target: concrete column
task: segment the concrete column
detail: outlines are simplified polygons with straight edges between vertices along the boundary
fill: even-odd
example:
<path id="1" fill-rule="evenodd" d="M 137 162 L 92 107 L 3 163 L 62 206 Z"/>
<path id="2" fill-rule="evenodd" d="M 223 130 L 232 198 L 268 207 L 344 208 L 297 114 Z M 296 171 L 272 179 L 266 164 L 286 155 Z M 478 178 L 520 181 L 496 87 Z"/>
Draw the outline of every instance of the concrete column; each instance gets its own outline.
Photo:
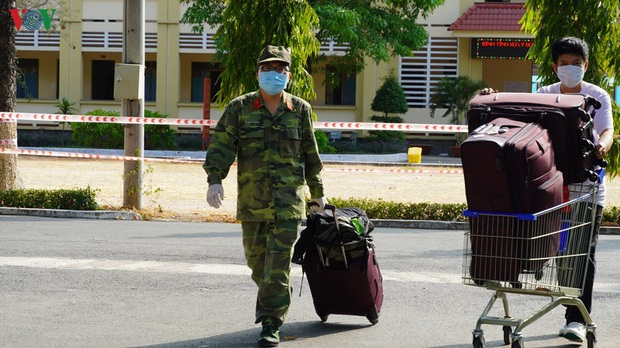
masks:
<path id="1" fill-rule="evenodd" d="M 61 100 L 65 96 L 70 102 L 74 102 L 77 109 L 80 110 L 80 103 L 83 98 L 83 85 L 84 81 L 83 76 L 82 39 L 82 6 L 83 0 L 68 0 L 66 3 L 66 8 L 61 11 L 63 25 L 60 29 L 59 73 L 59 96 Z"/>
<path id="2" fill-rule="evenodd" d="M 159 0 L 158 7 L 158 25 L 157 84 L 157 97 L 156 106 L 159 112 L 170 115 L 170 117 L 179 117 L 177 104 L 178 105 L 180 89 L 180 78 L 179 25 L 181 14 L 181 6 L 179 1 Z"/>

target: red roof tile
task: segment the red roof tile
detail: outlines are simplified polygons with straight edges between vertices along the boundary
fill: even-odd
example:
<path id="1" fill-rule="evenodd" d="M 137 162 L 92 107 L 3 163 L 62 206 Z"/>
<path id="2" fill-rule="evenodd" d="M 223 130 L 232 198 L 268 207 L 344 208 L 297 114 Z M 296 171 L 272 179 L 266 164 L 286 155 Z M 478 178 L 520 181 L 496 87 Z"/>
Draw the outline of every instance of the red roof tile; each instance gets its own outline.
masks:
<path id="1" fill-rule="evenodd" d="M 524 4 L 520 3 L 476 3 L 471 8 L 457 19 L 448 29 L 455 31 L 521 31 L 521 26 L 519 23 L 525 12 Z"/>

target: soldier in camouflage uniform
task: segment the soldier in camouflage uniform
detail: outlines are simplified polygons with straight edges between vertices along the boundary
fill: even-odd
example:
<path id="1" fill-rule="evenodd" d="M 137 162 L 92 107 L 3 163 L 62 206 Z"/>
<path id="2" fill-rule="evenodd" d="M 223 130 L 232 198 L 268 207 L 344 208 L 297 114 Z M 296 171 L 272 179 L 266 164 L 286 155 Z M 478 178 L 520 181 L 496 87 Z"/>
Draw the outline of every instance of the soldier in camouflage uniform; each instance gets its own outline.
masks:
<path id="1" fill-rule="evenodd" d="M 246 94 L 234 99 L 225 110 L 215 129 L 203 168 L 207 171 L 209 187 L 206 199 L 211 206 L 218 208 L 223 198 L 222 182 L 236 158 L 238 163 L 238 186 L 237 217 L 241 222 L 246 262 L 252 271 L 252 279 L 258 286 L 256 309 L 256 323 L 262 323 L 263 328 L 258 342 L 260 346 L 277 346 L 279 342 L 279 330 L 285 318 L 291 301 L 290 275 L 292 247 L 297 237 L 301 219 L 305 214 L 305 185 L 309 186 L 311 198 L 323 209 L 326 202 L 320 173 L 322 165 L 313 131 L 310 105 L 301 99 L 283 91 L 290 78 L 290 52 L 284 47 L 266 46 L 258 58 L 259 91 Z"/>

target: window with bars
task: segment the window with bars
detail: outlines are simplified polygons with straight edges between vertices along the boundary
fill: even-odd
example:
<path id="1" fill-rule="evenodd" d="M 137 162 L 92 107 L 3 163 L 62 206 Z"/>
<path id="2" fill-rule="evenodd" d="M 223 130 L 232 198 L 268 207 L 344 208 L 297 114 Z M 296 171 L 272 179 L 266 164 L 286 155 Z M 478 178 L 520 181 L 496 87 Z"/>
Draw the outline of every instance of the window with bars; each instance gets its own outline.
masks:
<path id="1" fill-rule="evenodd" d="M 429 38 L 428 44 L 419 50 L 412 52 L 412 56 L 408 57 L 401 57 L 400 68 L 400 82 L 405 92 L 407 100 L 408 106 L 412 108 L 427 108 L 433 88 L 442 77 L 457 77 L 458 43 L 457 38 Z"/>

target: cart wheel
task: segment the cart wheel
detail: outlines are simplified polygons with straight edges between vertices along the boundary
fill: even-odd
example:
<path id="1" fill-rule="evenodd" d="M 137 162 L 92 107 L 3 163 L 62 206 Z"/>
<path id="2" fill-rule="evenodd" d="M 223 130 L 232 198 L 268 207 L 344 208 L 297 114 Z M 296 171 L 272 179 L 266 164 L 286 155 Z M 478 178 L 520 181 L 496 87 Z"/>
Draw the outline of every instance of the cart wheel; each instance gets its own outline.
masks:
<path id="1" fill-rule="evenodd" d="M 512 333 L 512 327 L 510 326 L 503 326 L 504 338 L 504 342 L 506 345 L 510 344 L 510 341 Z"/>
<path id="2" fill-rule="evenodd" d="M 595 348 L 596 346 L 596 337 L 594 333 L 592 332 L 588 332 L 586 336 L 587 342 L 587 347 L 590 348 Z"/>
<path id="3" fill-rule="evenodd" d="M 370 323 L 374 325 L 375 324 L 378 322 L 378 318 L 379 316 L 375 307 L 370 307 L 372 308 L 368 309 L 367 314 L 366 316 Z"/>
<path id="4" fill-rule="evenodd" d="M 512 348 L 524 348 L 523 340 L 520 336 L 519 338 L 513 341 L 511 347 Z"/>
<path id="5" fill-rule="evenodd" d="M 473 347 L 476 348 L 484 348 L 485 346 L 485 342 L 484 337 L 481 333 L 479 336 L 475 336 L 473 339 Z"/>

